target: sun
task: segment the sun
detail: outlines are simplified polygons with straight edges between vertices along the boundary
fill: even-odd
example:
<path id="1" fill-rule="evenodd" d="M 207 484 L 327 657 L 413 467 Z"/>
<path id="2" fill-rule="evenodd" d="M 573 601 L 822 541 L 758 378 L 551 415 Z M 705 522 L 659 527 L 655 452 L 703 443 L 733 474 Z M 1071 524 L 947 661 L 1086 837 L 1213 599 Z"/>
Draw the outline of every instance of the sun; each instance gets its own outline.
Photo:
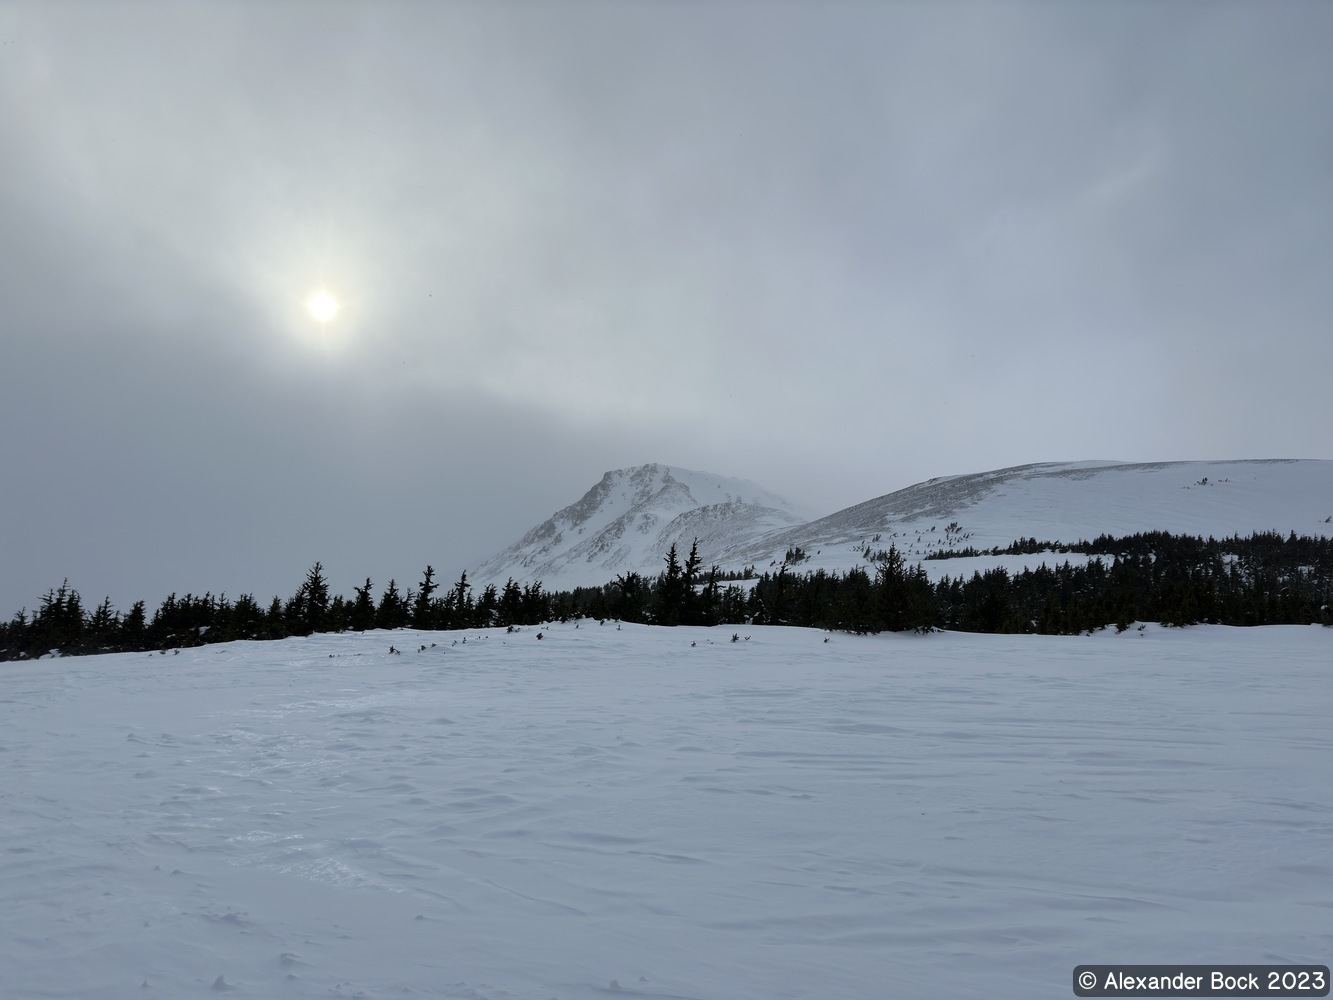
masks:
<path id="1" fill-rule="evenodd" d="M 311 316 L 320 323 L 326 323 L 332 320 L 337 314 L 339 310 L 339 305 L 336 299 L 326 290 L 319 290 L 308 299 L 306 306 Z"/>

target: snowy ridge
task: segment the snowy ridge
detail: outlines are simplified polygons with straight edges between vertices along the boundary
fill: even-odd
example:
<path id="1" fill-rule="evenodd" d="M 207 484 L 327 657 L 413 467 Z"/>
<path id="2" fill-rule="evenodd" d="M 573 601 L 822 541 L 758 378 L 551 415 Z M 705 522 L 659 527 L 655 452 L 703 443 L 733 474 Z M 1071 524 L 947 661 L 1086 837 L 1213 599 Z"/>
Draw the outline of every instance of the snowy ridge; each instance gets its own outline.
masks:
<path id="1" fill-rule="evenodd" d="M 661 571 L 663 554 L 675 543 L 683 558 L 696 537 L 706 566 L 716 561 L 740 539 L 750 539 L 807 522 L 809 513 L 748 481 L 656 464 L 610 471 L 578 501 L 561 510 L 469 574 L 477 585 L 502 584 L 511 577 L 522 584 L 540 579 L 549 590 L 600 585 L 630 570 L 652 576 Z"/>
<path id="2" fill-rule="evenodd" d="M 893 544 L 912 562 L 939 550 L 1004 546 L 1019 538 L 1071 542 L 1104 534 L 1119 535 L 1158 530 L 1216 538 L 1271 530 L 1309 535 L 1333 534 L 1333 460 L 1247 460 L 1243 461 L 1134 463 L 1090 462 L 1032 464 L 980 473 L 933 479 L 848 508 L 812 522 L 738 545 L 726 554 L 729 566 L 780 561 L 789 548 L 800 547 L 812 556 L 801 568 L 844 569 L 863 564 L 863 548 L 881 549 Z"/>
<path id="3" fill-rule="evenodd" d="M 788 550 L 801 549 L 807 557 L 796 569 L 842 571 L 867 564 L 864 554 L 896 546 L 911 563 L 941 550 L 1005 546 L 1019 538 L 1066 542 L 1154 530 L 1219 537 L 1263 531 L 1333 536 L 1333 460 L 1261 460 L 1128 463 L 1097 461 L 1034 464 L 932 479 L 809 521 L 788 501 L 745 481 L 657 465 L 608 472 L 582 499 L 559 512 L 471 574 L 476 583 L 541 580 L 548 590 L 600 585 L 631 569 L 650 577 L 662 571 L 662 556 L 673 542 L 683 554 L 697 536 L 704 563 L 735 571 L 753 564 L 760 572 L 782 562 Z M 1041 556 L 928 561 L 931 576 L 967 574 L 994 564 L 1013 570 L 1043 562 Z"/>

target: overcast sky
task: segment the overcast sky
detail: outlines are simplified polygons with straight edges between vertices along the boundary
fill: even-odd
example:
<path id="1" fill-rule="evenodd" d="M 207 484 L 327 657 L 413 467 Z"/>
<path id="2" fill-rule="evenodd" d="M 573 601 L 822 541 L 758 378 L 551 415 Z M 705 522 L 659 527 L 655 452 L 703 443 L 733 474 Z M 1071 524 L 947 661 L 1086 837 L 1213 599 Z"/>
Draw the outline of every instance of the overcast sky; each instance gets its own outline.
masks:
<path id="1" fill-rule="evenodd" d="M 1333 457 L 1333 4 L 1323 3 L 458 3 L 0 2 L 0 617 L 68 578 L 87 600 L 159 602 L 169 591 L 290 594 L 318 558 L 341 593 L 366 576 L 414 583 L 427 561 L 450 580 L 580 495 L 608 469 L 654 461 L 743 477 L 827 513 L 930 477 L 1037 461 Z M 340 314 L 321 326 L 304 305 L 320 286 L 340 299 Z"/>

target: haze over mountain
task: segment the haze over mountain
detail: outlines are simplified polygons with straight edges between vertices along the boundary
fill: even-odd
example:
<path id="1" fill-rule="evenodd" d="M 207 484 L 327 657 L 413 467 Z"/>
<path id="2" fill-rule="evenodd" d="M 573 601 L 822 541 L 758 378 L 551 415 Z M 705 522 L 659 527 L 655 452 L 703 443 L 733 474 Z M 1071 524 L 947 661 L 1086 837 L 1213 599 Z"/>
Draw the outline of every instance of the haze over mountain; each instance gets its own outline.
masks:
<path id="1" fill-rule="evenodd" d="M 1332 456 L 1333 132 L 1329 127 L 1333 3 L 596 3 L 60 2 L 0 1 L 0 280 L 5 350 L 0 369 L 0 618 L 34 610 L 66 579 L 88 605 L 156 605 L 171 593 L 288 598 L 317 560 L 337 593 L 415 585 L 428 563 L 453 580 L 583 494 L 604 471 L 656 460 L 744 477 L 826 514 L 932 477 L 1050 459 Z"/>
<path id="2" fill-rule="evenodd" d="M 630 570 L 652 577 L 663 569 L 663 555 L 674 542 L 682 558 L 696 536 L 704 564 L 731 570 L 780 564 L 791 550 L 802 549 L 801 568 L 843 571 L 866 563 L 865 553 L 896 545 L 911 562 L 942 550 L 1004 546 L 1019 538 L 1066 542 L 1155 530 L 1219 537 L 1265 531 L 1333 535 L 1333 460 L 1267 460 L 1125 463 L 1098 461 L 1032 464 L 972 474 L 938 477 L 809 521 L 793 505 L 749 482 L 657 465 L 611 471 L 580 500 L 559 512 L 475 570 L 476 583 L 541 580 L 548 590 L 603 584 Z"/>
<path id="3" fill-rule="evenodd" d="M 705 566 L 723 560 L 739 539 L 756 538 L 806 523 L 812 513 L 748 481 L 656 464 L 608 471 L 579 501 L 560 510 L 478 568 L 471 576 L 479 583 L 504 583 L 510 576 L 521 582 L 540 580 L 552 587 L 598 586 L 625 572 L 657 573 L 665 552 L 675 543 L 683 560 L 696 538 Z"/>

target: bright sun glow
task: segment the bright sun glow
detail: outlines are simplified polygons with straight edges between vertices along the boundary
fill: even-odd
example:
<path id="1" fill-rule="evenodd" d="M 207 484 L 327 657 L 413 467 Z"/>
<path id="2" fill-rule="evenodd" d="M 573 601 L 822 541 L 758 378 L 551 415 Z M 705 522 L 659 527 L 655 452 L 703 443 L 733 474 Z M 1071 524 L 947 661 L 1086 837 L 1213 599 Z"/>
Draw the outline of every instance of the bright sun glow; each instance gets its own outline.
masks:
<path id="1" fill-rule="evenodd" d="M 338 301 L 327 291 L 321 290 L 311 296 L 306 305 L 312 317 L 320 323 L 325 323 L 333 319 L 339 309 Z"/>

